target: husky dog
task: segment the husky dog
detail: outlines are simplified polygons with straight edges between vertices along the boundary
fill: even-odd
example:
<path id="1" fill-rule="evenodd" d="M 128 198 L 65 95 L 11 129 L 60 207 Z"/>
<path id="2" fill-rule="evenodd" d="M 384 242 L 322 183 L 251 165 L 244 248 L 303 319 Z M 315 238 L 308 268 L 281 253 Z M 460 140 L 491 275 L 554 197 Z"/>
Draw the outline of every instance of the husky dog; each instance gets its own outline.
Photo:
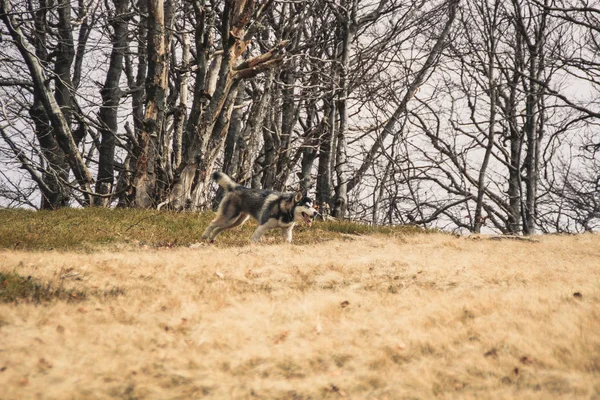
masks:
<path id="1" fill-rule="evenodd" d="M 258 242 L 268 229 L 281 228 L 284 241 L 292 242 L 292 230 L 296 222 L 304 221 L 308 226 L 312 226 L 312 220 L 318 213 L 313 207 L 311 199 L 301 192 L 291 193 L 283 193 L 267 190 L 251 189 L 238 184 L 225 174 L 220 172 L 214 172 L 212 177 L 226 192 L 220 204 L 215 218 L 203 233 L 202 238 L 214 241 L 215 237 L 224 230 L 233 228 L 242 225 L 249 217 L 253 217 L 259 225 L 252 237 L 253 242 Z"/>

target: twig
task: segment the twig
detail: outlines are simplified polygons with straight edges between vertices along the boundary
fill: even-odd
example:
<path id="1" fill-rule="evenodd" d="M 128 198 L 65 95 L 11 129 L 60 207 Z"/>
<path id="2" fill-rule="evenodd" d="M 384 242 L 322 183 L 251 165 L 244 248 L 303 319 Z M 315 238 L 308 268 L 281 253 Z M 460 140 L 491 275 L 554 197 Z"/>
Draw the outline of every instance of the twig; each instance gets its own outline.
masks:
<path id="1" fill-rule="evenodd" d="M 494 240 L 498 241 L 506 239 L 511 240 L 522 241 L 534 243 L 539 243 L 539 240 L 534 239 L 530 237 L 525 236 L 507 235 L 500 235 L 496 236 L 493 236 L 489 237 L 489 240 Z"/>

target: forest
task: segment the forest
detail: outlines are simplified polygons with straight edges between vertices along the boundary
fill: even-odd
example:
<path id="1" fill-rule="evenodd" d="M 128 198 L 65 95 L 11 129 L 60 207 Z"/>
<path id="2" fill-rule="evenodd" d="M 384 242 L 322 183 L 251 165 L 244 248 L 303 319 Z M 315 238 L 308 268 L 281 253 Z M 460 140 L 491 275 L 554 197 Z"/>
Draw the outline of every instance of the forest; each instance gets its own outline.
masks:
<path id="1" fill-rule="evenodd" d="M 210 173 L 220 169 L 245 186 L 283 191 L 303 190 L 313 197 L 325 215 L 377 225 L 408 224 L 457 232 L 518 234 L 591 232 L 600 230 L 600 1 L 593 0 L 0 0 L 0 207 L 53 210 L 65 207 L 154 208 L 184 211 L 212 210 L 218 197 Z"/>

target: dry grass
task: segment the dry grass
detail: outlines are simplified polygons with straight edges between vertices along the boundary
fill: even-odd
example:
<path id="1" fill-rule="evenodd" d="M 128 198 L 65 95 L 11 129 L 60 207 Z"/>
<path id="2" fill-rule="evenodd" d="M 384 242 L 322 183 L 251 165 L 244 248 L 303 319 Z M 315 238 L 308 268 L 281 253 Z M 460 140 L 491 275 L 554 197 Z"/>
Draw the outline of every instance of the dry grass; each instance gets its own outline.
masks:
<path id="1" fill-rule="evenodd" d="M 465 238 L 436 234 L 410 236 L 342 236 L 326 242 L 291 245 L 276 243 L 227 247 L 223 238 L 220 247 L 102 249 L 92 253 L 78 252 L 0 250 L 0 270 L 46 283 L 60 281 L 60 288 L 88 294 L 82 301 L 49 300 L 0 303 L 0 386 L 3 399 L 41 398 L 50 399 L 87 398 L 165 399 L 180 398 L 314 398 L 425 398 L 597 398 L 600 394 L 600 235 L 539 237 L 537 243 Z"/>

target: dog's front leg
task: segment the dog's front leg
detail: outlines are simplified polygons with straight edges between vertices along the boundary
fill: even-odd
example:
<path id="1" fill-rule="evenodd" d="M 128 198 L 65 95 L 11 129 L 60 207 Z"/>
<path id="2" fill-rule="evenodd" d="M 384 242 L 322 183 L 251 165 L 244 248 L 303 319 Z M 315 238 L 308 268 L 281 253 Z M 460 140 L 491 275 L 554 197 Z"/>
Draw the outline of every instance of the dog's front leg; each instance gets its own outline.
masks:
<path id="1" fill-rule="evenodd" d="M 279 227 L 279 223 L 277 219 L 272 218 L 268 220 L 259 225 L 252 236 L 252 241 L 254 242 L 258 242 L 267 230 Z"/>
<path id="2" fill-rule="evenodd" d="M 292 232 L 293 226 L 288 227 L 282 228 L 282 234 L 283 240 L 291 244 L 292 242 Z"/>
<path id="3" fill-rule="evenodd" d="M 255 231 L 252 236 L 252 241 L 255 242 L 259 242 L 264 233 L 269 229 L 266 225 L 260 225 Z"/>

